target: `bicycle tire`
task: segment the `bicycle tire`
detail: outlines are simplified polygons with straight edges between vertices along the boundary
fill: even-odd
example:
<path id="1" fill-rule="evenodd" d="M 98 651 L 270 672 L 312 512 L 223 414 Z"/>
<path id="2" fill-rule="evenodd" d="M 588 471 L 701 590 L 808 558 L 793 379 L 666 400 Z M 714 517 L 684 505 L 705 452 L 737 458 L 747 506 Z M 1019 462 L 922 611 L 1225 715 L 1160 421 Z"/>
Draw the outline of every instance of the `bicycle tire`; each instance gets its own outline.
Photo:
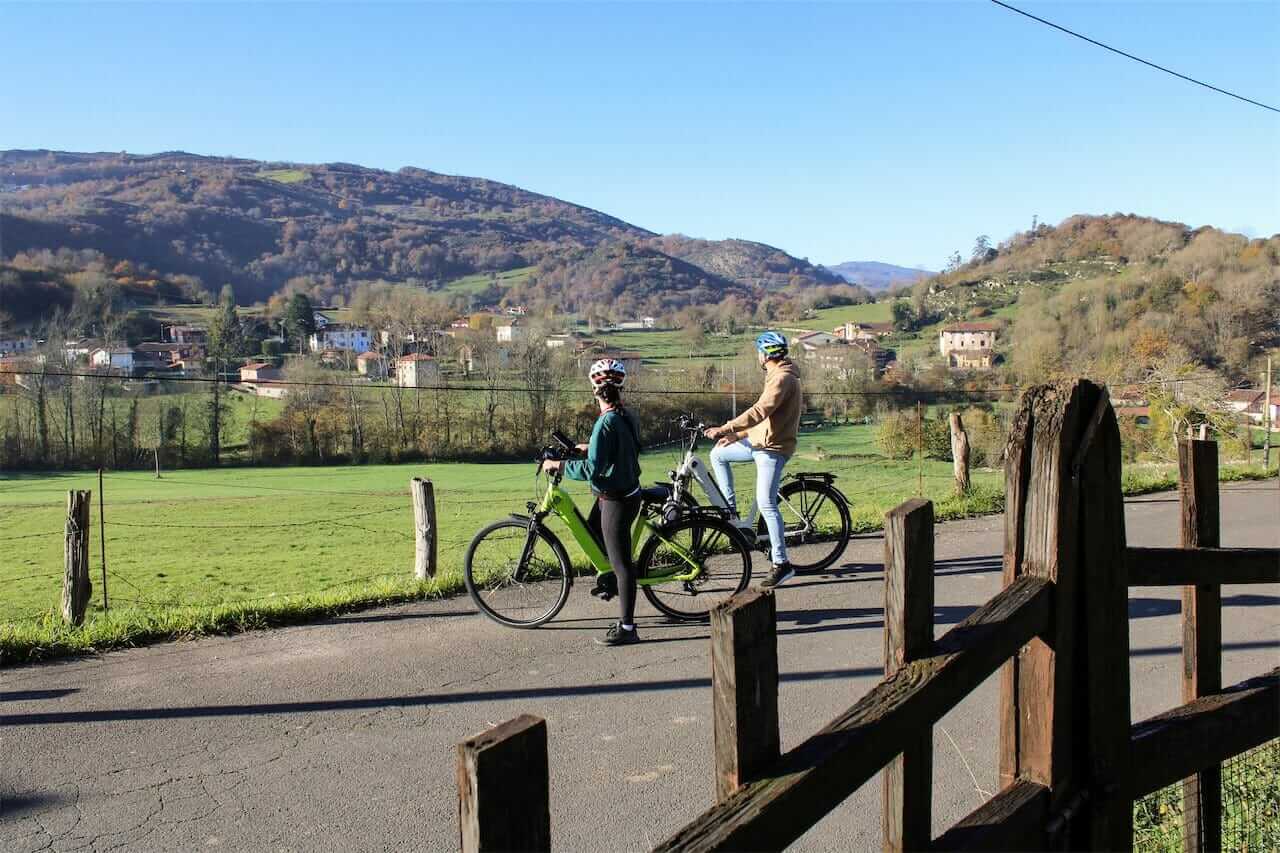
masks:
<path id="1" fill-rule="evenodd" d="M 819 481 L 797 479 L 785 483 L 779 491 L 780 510 L 782 510 L 788 550 L 788 560 L 797 572 L 816 572 L 827 568 L 843 554 L 851 538 L 851 524 L 847 498 L 831 484 Z M 805 517 L 806 513 L 812 514 L 829 504 L 835 511 L 836 530 L 813 535 L 800 529 L 792 530 L 794 521 L 788 521 L 788 513 L 802 517 L 807 527 L 813 519 Z M 770 539 L 763 518 L 757 520 L 757 537 L 760 544 L 767 549 Z M 833 547 L 828 550 L 818 549 L 816 545 L 829 541 Z M 811 552 L 817 558 L 807 560 L 803 557 Z M 792 554 L 792 548 L 805 549 Z M 805 495 L 814 495 L 816 499 L 808 499 Z"/>
<path id="2" fill-rule="evenodd" d="M 538 591 L 549 593 L 548 600 L 552 603 L 529 619 L 514 618 L 495 606 L 495 599 L 505 596 L 486 597 L 481 591 L 500 578 L 481 578 L 475 564 L 477 552 L 487 540 L 495 540 L 493 534 L 505 529 L 513 531 L 517 529 L 524 532 L 525 538 L 519 541 L 522 554 L 524 543 L 527 539 L 531 518 L 511 517 L 493 523 L 481 529 L 473 538 L 467 549 L 464 564 L 464 581 L 469 594 L 479 610 L 490 619 L 507 626 L 521 628 L 533 628 L 546 623 L 556 616 L 566 603 L 572 585 L 572 565 L 563 546 L 555 536 L 543 528 L 536 530 L 537 540 L 545 543 L 555 558 L 559 576 L 536 582 L 549 586 Z M 522 588 L 526 585 L 515 576 L 520 569 L 518 564 L 512 574 L 513 582 Z M 520 590 L 514 588 L 504 597 L 516 597 Z M 517 564 L 521 562 L 518 556 L 512 561 Z M 560 589 L 553 589 L 557 583 Z"/>
<path id="3" fill-rule="evenodd" d="M 636 567 L 642 578 L 661 573 L 656 567 L 664 559 L 660 550 L 671 541 L 694 553 L 708 570 L 699 579 L 689 582 L 674 581 L 657 585 L 645 585 L 640 587 L 648 601 L 661 613 L 682 621 L 707 621 L 712 607 L 747 588 L 751 578 L 752 564 L 751 549 L 739 531 L 723 519 L 701 514 L 686 514 L 672 522 L 663 525 L 646 541 L 636 562 Z M 685 610 L 685 601 L 698 603 Z M 715 559 L 715 565 L 711 568 L 709 561 Z"/>

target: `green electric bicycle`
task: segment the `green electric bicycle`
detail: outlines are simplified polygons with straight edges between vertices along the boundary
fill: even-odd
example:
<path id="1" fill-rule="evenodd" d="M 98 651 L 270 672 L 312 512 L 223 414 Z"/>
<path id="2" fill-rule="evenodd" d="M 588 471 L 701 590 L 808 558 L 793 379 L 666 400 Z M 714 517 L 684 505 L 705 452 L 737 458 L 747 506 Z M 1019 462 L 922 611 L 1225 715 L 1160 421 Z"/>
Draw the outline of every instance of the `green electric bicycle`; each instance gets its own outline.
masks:
<path id="1" fill-rule="evenodd" d="M 508 627 L 534 628 L 553 619 L 566 603 L 576 572 L 562 541 L 546 525 L 551 516 L 559 517 L 591 565 L 581 573 L 602 575 L 613 571 L 607 557 L 569 493 L 561 487 L 562 471 L 549 479 L 542 501 L 527 503 L 528 515 L 516 514 L 486 526 L 472 539 L 465 556 L 465 584 L 472 598 L 483 614 Z M 706 620 L 712 607 L 746 588 L 751 578 L 752 552 L 740 532 L 719 513 L 712 510 L 673 511 L 670 486 L 660 485 L 642 490 L 645 506 L 631 531 L 639 587 L 652 605 L 667 616 L 682 620 Z M 538 459 L 539 472 L 544 460 L 566 460 L 576 452 L 572 443 L 558 431 L 553 437 L 556 443 L 544 449 Z"/>

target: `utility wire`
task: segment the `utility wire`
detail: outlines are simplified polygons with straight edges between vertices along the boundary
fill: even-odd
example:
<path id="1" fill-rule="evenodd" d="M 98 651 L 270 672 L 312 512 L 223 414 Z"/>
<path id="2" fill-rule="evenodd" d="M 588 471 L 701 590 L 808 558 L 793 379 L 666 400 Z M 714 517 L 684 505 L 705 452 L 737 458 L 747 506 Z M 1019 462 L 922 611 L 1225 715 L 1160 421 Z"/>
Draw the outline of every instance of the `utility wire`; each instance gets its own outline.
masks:
<path id="1" fill-rule="evenodd" d="M 999 0 L 990 0 L 996 5 L 1062 32 L 1144 65 L 1166 73 L 1186 81 L 1250 104 L 1280 114 L 1279 108 L 1254 100 L 1180 73 L 1103 43 L 1020 9 Z"/>

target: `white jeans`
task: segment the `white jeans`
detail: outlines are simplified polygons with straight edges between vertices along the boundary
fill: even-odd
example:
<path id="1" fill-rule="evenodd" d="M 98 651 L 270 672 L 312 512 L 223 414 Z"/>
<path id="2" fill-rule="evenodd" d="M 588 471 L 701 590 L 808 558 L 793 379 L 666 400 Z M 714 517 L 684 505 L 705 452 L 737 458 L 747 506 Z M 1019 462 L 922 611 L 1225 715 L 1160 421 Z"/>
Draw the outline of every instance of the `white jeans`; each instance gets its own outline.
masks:
<path id="1" fill-rule="evenodd" d="M 736 508 L 732 464 L 754 461 L 757 473 L 756 488 L 756 504 L 769 533 L 771 548 L 771 561 L 775 566 L 787 562 L 784 522 L 778 504 L 778 489 L 788 457 L 778 452 L 755 450 L 746 439 L 735 443 L 713 448 L 710 454 L 712 471 L 717 483 L 730 506 Z"/>

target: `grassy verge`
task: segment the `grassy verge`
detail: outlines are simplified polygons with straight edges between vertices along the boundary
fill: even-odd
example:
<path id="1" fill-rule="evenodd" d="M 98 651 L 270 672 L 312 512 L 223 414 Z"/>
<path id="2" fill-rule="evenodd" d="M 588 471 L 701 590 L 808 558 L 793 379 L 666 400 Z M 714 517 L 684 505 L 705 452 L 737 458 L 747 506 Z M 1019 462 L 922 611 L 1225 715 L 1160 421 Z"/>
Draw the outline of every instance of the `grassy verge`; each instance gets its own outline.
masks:
<path id="1" fill-rule="evenodd" d="M 1224 762 L 1222 776 L 1222 849 L 1241 851 L 1280 850 L 1280 740 L 1273 740 L 1262 746 Z M 1155 853 L 1179 853 L 1184 849 L 1183 836 L 1182 785 L 1177 784 L 1153 793 L 1134 803 L 1134 850 Z"/>
<path id="2" fill-rule="evenodd" d="M 0 666 L 153 643 L 302 623 L 368 607 L 453 595 L 462 591 L 461 559 L 471 535 L 484 524 L 522 507 L 534 495 L 529 464 L 446 464 L 178 471 L 158 481 L 144 471 L 108 475 L 105 506 L 111 609 L 102 611 L 95 494 L 91 553 L 94 600 L 82 628 L 63 626 L 56 612 L 61 580 L 63 506 L 67 488 L 97 489 L 96 476 L 87 472 L 0 477 Z M 792 470 L 828 470 L 838 475 L 837 485 L 851 498 L 854 532 L 879 531 L 886 511 L 917 492 L 918 480 L 933 501 L 940 522 L 1002 512 L 1004 479 L 998 470 L 974 470 L 972 492 L 962 497 L 952 495 L 950 462 L 895 461 L 873 455 L 873 427 L 837 427 L 804 437 Z M 405 484 L 410 476 L 430 477 L 435 483 L 442 541 L 440 575 L 428 584 L 407 579 L 413 548 Z M 1131 495 L 1177 488 L 1175 469 L 1137 466 L 1125 470 L 1124 492 Z M 645 454 L 646 480 L 659 479 L 674 461 L 667 452 Z M 1222 480 L 1259 479 L 1259 471 L 1223 465 Z M 752 493 L 754 474 L 748 465 L 740 474 L 738 490 Z M 569 488 L 585 507 L 586 489 L 575 483 Z M 832 459 L 816 459 L 817 444 L 834 453 Z"/>

